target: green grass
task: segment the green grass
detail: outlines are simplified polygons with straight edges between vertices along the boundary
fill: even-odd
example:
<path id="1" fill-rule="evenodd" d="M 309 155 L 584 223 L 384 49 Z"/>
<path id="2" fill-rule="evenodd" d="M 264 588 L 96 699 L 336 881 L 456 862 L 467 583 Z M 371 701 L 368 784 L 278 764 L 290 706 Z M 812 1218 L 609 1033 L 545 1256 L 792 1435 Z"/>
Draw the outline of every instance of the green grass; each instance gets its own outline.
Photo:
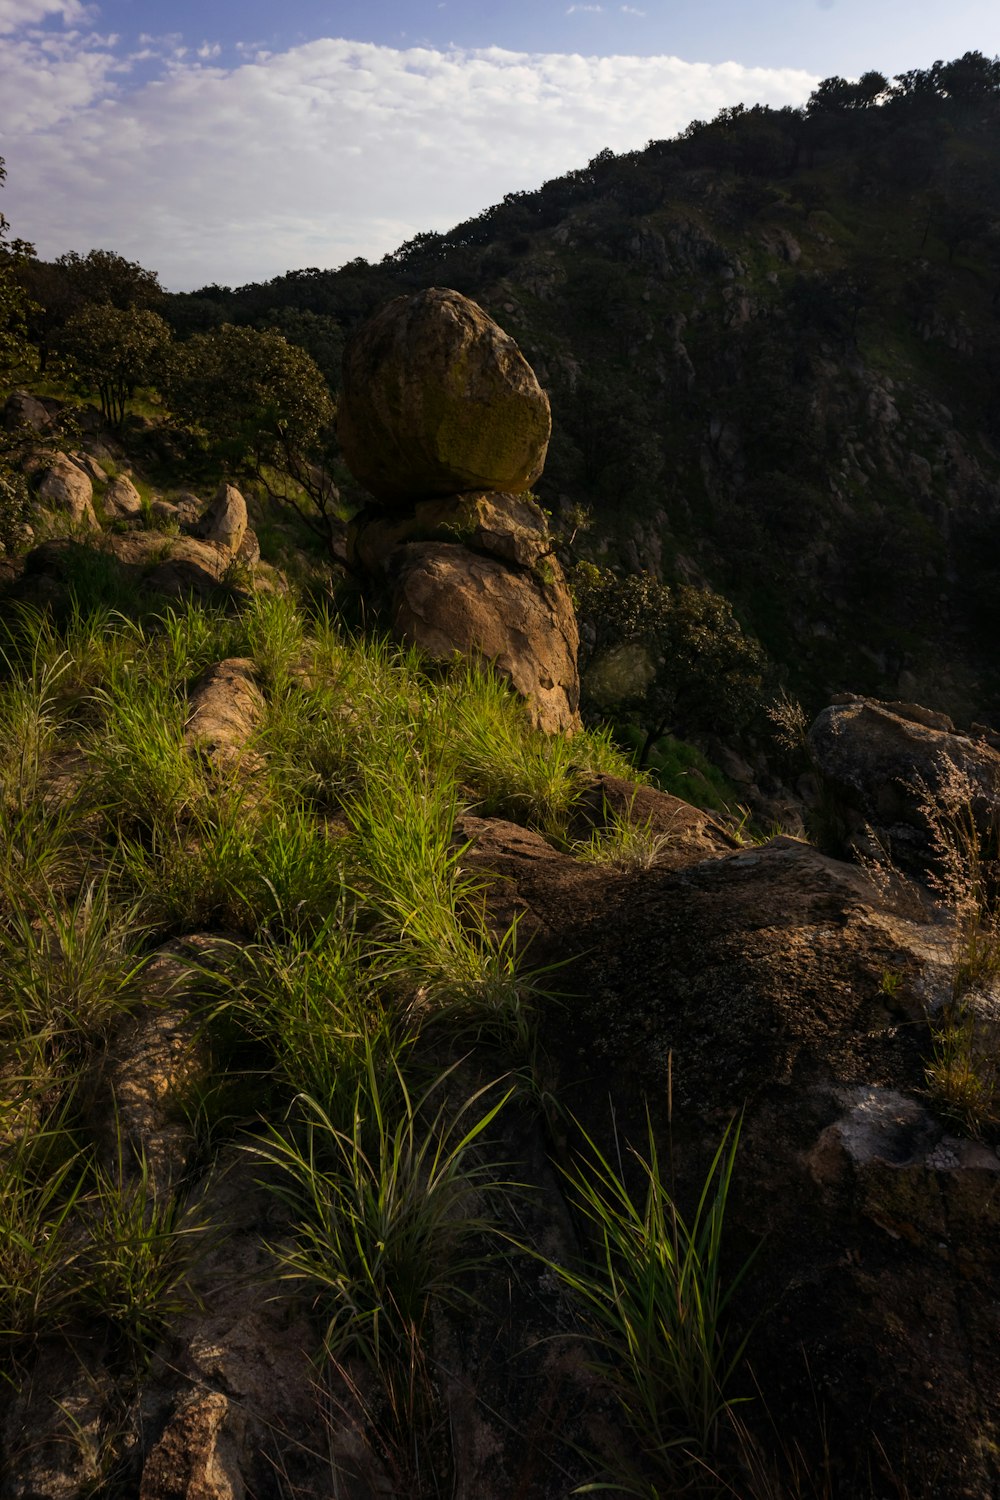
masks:
<path id="1" fill-rule="evenodd" d="M 226 612 L 189 602 L 153 612 L 104 588 L 103 564 L 74 563 L 74 595 L 62 612 L 12 611 L 0 639 L 0 1139 L 5 1191 L 0 1209 L 0 1342 L 10 1374 L 41 1339 L 96 1328 L 134 1378 L 177 1313 L 192 1306 L 187 1277 L 202 1231 L 180 1198 L 157 1187 L 146 1158 L 96 1137 L 109 1061 L 122 1028 L 148 1005 L 147 966 L 162 938 L 206 931 L 223 937 L 191 981 L 210 1068 L 172 1107 L 198 1117 L 205 1141 L 234 1137 L 254 1150 L 288 1227 L 275 1252 L 289 1295 L 308 1297 L 319 1317 L 318 1354 L 335 1374 L 361 1355 L 373 1374 L 377 1396 L 369 1425 L 409 1494 L 448 1493 L 448 1420 L 432 1355 L 435 1316 L 460 1306 L 491 1255 L 492 1197 L 509 1190 L 493 1139 L 513 1087 L 544 1085 L 536 1047 L 536 1011 L 550 1000 L 551 975 L 531 965 L 517 927 L 493 925 L 484 881 L 467 870 L 459 818 L 484 811 L 520 821 L 566 849 L 577 799 L 599 771 L 628 775 L 629 764 L 602 733 L 550 738 L 533 729 L 524 708 L 497 676 L 465 667 L 429 668 L 410 651 L 347 633 L 283 595 L 258 596 Z M 251 657 L 264 706 L 244 753 L 223 768 L 188 746 L 191 688 L 209 664 L 234 655 Z M 610 862 L 641 863 L 658 852 L 648 830 L 614 819 L 583 853 Z M 508 1085 L 479 1086 L 496 1066 L 518 1069 Z"/>
<path id="2" fill-rule="evenodd" d="M 597 1368 L 617 1402 L 621 1416 L 634 1441 L 634 1449 L 616 1456 L 620 1471 L 608 1482 L 587 1487 L 646 1496 L 651 1500 L 663 1492 L 659 1484 L 682 1485 L 718 1450 L 720 1421 L 729 1406 L 728 1390 L 744 1346 L 726 1346 L 726 1307 L 744 1271 L 727 1280 L 722 1258 L 725 1211 L 739 1143 L 739 1125 L 727 1128 L 706 1175 L 696 1207 L 689 1219 L 682 1215 L 662 1171 L 652 1124 L 649 1118 L 647 1155 L 630 1148 L 629 1154 L 645 1190 L 639 1196 L 629 1187 L 622 1165 L 615 1166 L 584 1131 L 584 1151 L 576 1164 L 564 1171 L 571 1197 L 584 1222 L 594 1254 L 578 1266 L 551 1264 L 580 1307 Z"/>
<path id="3" fill-rule="evenodd" d="M 653 831 L 650 818 L 642 822 L 631 819 L 631 807 L 622 813 L 609 809 L 605 803 L 603 825 L 592 832 L 588 839 L 577 841 L 572 847 L 572 851 L 580 860 L 624 872 L 654 868 L 673 843 L 671 833 Z"/>
<path id="4" fill-rule="evenodd" d="M 3 1115 L 3 1145 L 4 1189 L 0 1196 L 0 1352 L 15 1358 L 40 1334 L 58 1330 L 69 1318 L 75 1302 L 74 1271 L 79 1249 L 78 1209 L 83 1185 L 78 1152 L 72 1151 L 62 1130 L 21 1130 L 11 1139 L 9 1105 Z M 0 1366 L 0 1376 L 12 1373 Z"/>
<path id="5" fill-rule="evenodd" d="M 349 1128 L 340 1129 L 320 1103 L 304 1094 L 296 1102 L 297 1129 L 273 1132 L 258 1149 L 262 1160 L 281 1169 L 276 1190 L 293 1212 L 298 1225 L 297 1244 L 274 1250 L 284 1277 L 306 1288 L 314 1298 L 324 1325 L 324 1351 L 336 1359 L 356 1350 L 377 1367 L 423 1333 L 433 1305 L 459 1305 L 468 1298 L 462 1275 L 483 1262 L 482 1236 L 491 1225 L 481 1206 L 484 1192 L 497 1184 L 497 1171 L 480 1158 L 477 1149 L 509 1097 L 490 1088 L 477 1089 L 456 1107 L 449 1098 L 450 1069 L 414 1097 L 398 1064 L 386 1070 L 374 1050 L 368 1049 Z"/>

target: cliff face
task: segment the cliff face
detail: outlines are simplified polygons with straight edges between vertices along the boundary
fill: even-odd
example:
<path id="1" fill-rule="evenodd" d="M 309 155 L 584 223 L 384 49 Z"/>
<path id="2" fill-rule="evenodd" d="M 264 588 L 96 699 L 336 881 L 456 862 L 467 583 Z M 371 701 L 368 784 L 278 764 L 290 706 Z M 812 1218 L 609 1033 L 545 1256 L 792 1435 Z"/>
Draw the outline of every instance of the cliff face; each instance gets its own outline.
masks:
<path id="1" fill-rule="evenodd" d="M 922 697 L 961 717 L 1000 712 L 1000 683 L 992 653 L 1000 573 L 1000 412 L 996 396 L 1000 351 L 1000 200 L 995 67 L 981 59 L 987 72 L 969 96 L 952 91 L 938 65 L 883 104 L 844 105 L 836 91 L 820 90 L 807 112 L 735 109 L 675 140 L 618 158 L 605 151 L 584 170 L 515 196 L 444 236 L 422 235 L 376 266 L 355 262 L 338 272 L 293 272 L 269 284 L 174 299 L 177 327 L 226 319 L 288 325 L 310 312 L 309 337 L 332 346 L 385 298 L 413 286 L 451 286 L 475 298 L 515 336 L 551 396 L 554 435 L 539 496 L 558 515 L 583 504 L 593 520 L 574 545 L 594 559 L 676 580 L 704 581 L 728 596 L 810 705 L 843 688 Z"/>

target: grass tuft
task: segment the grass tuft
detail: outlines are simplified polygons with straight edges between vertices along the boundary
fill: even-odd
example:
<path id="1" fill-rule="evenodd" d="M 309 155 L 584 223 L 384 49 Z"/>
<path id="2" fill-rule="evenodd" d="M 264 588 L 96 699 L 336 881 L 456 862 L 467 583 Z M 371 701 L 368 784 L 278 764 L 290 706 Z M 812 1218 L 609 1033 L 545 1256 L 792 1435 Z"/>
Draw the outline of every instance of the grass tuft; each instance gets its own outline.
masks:
<path id="1" fill-rule="evenodd" d="M 743 1271 L 727 1282 L 722 1267 L 722 1242 L 726 1207 L 739 1141 L 739 1124 L 728 1127 L 709 1167 L 693 1217 L 685 1220 L 662 1176 L 652 1125 L 647 1116 L 648 1155 L 629 1149 L 646 1188 L 641 1199 L 632 1194 L 621 1169 L 616 1169 L 584 1131 L 585 1155 L 564 1174 L 577 1207 L 588 1226 L 598 1254 L 578 1268 L 551 1264 L 582 1308 L 599 1369 L 614 1395 L 640 1458 L 636 1473 L 646 1468 L 672 1484 L 690 1464 L 704 1463 L 717 1448 L 720 1420 L 731 1403 L 726 1391 L 743 1352 L 743 1343 L 733 1348 L 726 1337 L 726 1309 Z M 626 1470 L 615 1483 L 592 1487 L 613 1489 L 632 1477 Z M 636 1493 L 660 1493 L 640 1485 Z"/>

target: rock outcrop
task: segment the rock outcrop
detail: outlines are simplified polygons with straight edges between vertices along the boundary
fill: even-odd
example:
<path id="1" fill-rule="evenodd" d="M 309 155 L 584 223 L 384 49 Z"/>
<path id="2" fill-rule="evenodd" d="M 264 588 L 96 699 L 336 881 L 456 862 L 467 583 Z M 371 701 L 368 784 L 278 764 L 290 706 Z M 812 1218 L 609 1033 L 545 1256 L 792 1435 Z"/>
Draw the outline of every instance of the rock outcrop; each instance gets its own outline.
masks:
<path id="1" fill-rule="evenodd" d="M 972 810 L 983 828 L 1000 814 L 1000 753 L 989 730 L 962 734 L 946 716 L 913 704 L 851 696 L 832 704 L 819 715 L 809 731 L 810 750 L 823 781 L 827 805 L 837 816 L 848 839 L 870 830 L 895 863 L 919 873 L 934 861 L 925 803 L 948 796 L 948 784 L 955 774 L 968 786 Z"/>
<path id="2" fill-rule="evenodd" d="M 525 490 L 542 469 L 550 427 L 547 399 L 513 341 L 474 304 L 453 291 L 436 290 L 397 299 L 361 329 L 345 355 L 345 392 L 340 411 L 341 438 L 348 463 L 379 503 L 357 516 L 348 535 L 348 561 L 365 580 L 398 637 L 439 661 L 459 656 L 491 663 L 527 701 L 536 724 L 547 732 L 568 732 L 579 726 L 578 633 L 572 600 L 554 552 L 545 515 Z"/>
<path id="3" fill-rule="evenodd" d="M 468 298 L 448 289 L 435 288 L 393 300 L 361 328 L 346 350 L 338 422 L 340 439 L 346 462 L 364 487 L 385 505 L 405 507 L 416 500 L 479 488 L 518 492 L 528 489 L 542 472 L 551 426 L 549 401 L 513 339 Z"/>
<path id="4" fill-rule="evenodd" d="M 951 994 L 951 933 L 938 917 L 903 915 L 857 870 L 793 839 L 706 857 L 706 842 L 682 826 L 669 866 L 616 878 L 554 850 L 541 836 L 494 820 L 465 819 L 463 867 L 474 877 L 490 878 L 488 905 L 500 931 L 516 916 L 537 964 L 567 962 L 560 983 L 573 1002 L 544 1012 L 541 1041 L 552 1085 L 574 1118 L 606 1152 L 645 1142 L 647 1105 L 666 1136 L 668 1086 L 673 1098 L 671 1161 L 678 1201 L 693 1202 L 726 1120 L 742 1118 L 741 1140 L 726 1229 L 732 1268 L 757 1250 L 734 1304 L 758 1387 L 740 1413 L 754 1433 L 792 1432 L 806 1464 L 833 1457 L 837 1495 L 864 1498 L 893 1492 L 892 1475 L 921 1500 L 965 1500 L 997 1493 L 1000 1377 L 995 1301 L 1000 1221 L 1000 1161 L 994 1148 L 969 1139 L 931 1109 L 926 1083 L 926 1011 Z"/>

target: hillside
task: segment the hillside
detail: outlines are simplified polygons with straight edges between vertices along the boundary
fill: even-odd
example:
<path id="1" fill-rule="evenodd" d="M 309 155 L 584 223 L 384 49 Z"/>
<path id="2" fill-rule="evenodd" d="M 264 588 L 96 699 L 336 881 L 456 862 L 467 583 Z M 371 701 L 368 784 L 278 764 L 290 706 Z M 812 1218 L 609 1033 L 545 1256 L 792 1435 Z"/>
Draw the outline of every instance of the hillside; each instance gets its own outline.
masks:
<path id="1" fill-rule="evenodd" d="M 447 236 L 424 236 L 380 265 L 290 274 L 266 286 L 166 297 L 154 274 L 106 250 L 43 264 L 0 225 L 0 1015 L 0 1500 L 556 1500 L 596 1491 L 651 1500 L 995 1500 L 1000 1494 L 1000 741 L 995 640 L 1000 429 L 997 402 L 999 64 L 975 55 L 900 79 L 826 80 L 805 112 L 741 110 L 514 199 Z M 763 830 L 701 753 L 667 731 L 688 732 L 793 825 Z"/>
<path id="2" fill-rule="evenodd" d="M 376 266 L 357 261 L 337 271 L 307 270 L 235 290 L 214 287 L 170 300 L 165 312 L 181 334 L 229 320 L 279 328 L 310 350 L 335 388 L 344 337 L 378 305 L 403 289 L 450 285 L 476 299 L 518 339 L 551 395 L 555 435 L 538 495 L 573 531 L 580 508 L 591 511 L 592 529 L 575 533 L 578 552 L 624 569 L 649 569 L 669 580 L 703 580 L 730 599 L 811 710 L 845 687 L 930 701 L 960 718 L 1000 716 L 1000 682 L 993 648 L 1000 570 L 996 538 L 1000 495 L 1000 86 L 997 65 L 975 55 L 887 83 L 872 74 L 866 89 L 828 79 L 804 111 L 738 108 L 624 157 L 602 152 L 587 168 L 515 196 L 445 235 L 421 235 Z"/>

